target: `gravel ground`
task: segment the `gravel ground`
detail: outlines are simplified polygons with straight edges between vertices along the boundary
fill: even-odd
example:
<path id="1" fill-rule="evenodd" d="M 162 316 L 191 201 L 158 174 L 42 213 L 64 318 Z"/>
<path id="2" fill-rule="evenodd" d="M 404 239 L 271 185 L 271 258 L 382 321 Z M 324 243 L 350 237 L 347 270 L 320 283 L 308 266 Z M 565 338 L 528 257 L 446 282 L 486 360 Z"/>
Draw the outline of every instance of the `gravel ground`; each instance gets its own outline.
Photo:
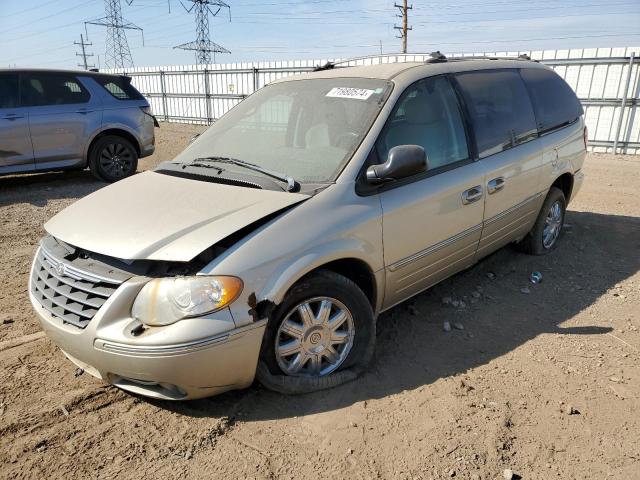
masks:
<path id="1" fill-rule="evenodd" d="M 87 375 L 74 378 L 75 367 L 42 334 L 28 302 L 27 286 L 29 266 L 46 220 L 78 198 L 104 186 L 85 172 L 0 177 L 0 477 L 5 478 L 336 478 L 434 478 L 497 479 L 507 470 L 524 479 L 631 479 L 640 477 L 640 271 L 640 158 L 590 154 L 585 165 L 586 180 L 582 192 L 571 205 L 560 247 L 548 257 L 529 257 L 506 248 L 379 318 L 376 356 L 368 373 L 353 383 L 320 393 L 288 398 L 256 386 L 205 400 L 177 403 L 152 401 L 124 393 Z M 140 162 L 144 170 L 177 153 L 199 127 L 163 123 L 158 136 L 158 154 Z M 533 286 L 527 279 L 534 269 L 543 273 L 543 282 Z M 465 327 L 443 332 L 444 321 Z"/>

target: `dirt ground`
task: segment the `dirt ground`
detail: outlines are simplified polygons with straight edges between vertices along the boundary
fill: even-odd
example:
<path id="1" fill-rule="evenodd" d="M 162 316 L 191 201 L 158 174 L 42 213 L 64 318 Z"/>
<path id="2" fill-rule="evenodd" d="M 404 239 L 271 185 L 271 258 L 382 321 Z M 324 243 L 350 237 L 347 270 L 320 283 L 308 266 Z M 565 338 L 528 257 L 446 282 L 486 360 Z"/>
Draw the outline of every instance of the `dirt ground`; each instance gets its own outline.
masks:
<path id="1" fill-rule="evenodd" d="M 105 385 L 86 374 L 74 379 L 75 368 L 42 334 L 27 299 L 28 270 L 46 220 L 78 198 L 104 186 L 85 172 L 0 177 L 0 468 L 1 478 L 348 478 L 429 478 L 500 479 L 507 468 L 524 479 L 640 479 L 640 158 L 590 154 L 585 165 L 586 183 L 570 209 L 560 247 L 548 257 L 529 257 L 507 248 L 380 317 L 375 358 L 368 373 L 355 382 L 322 393 L 286 397 L 257 386 L 201 401 L 174 403 L 146 400 Z M 143 170 L 177 153 L 199 127 L 163 124 L 159 132 L 157 154 L 140 162 Z M 543 282 L 533 286 L 527 278 L 533 270 L 543 272 Z M 443 332 L 443 321 L 459 322 L 465 329 Z"/>

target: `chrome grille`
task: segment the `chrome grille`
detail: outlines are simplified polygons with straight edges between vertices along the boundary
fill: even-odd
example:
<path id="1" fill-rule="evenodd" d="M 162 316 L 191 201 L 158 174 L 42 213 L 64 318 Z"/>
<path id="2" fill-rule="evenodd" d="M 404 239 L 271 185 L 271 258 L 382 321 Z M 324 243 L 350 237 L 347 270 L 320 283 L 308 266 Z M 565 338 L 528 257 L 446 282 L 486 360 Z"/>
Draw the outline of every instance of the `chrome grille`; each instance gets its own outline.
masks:
<path id="1" fill-rule="evenodd" d="M 66 323 L 72 324 L 80 328 L 85 328 L 92 318 L 121 283 L 121 281 L 107 278 L 76 268 L 72 264 L 60 261 L 52 256 L 42 246 L 37 252 L 31 279 L 31 291 L 41 305 L 45 308 L 54 316 Z"/>

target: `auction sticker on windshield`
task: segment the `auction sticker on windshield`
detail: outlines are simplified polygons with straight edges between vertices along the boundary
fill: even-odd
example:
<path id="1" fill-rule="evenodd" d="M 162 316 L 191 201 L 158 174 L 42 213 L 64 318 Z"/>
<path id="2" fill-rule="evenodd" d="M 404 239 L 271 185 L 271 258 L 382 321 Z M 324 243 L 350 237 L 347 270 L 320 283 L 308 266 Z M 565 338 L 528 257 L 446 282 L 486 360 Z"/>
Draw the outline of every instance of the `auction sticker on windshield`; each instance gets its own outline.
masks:
<path id="1" fill-rule="evenodd" d="M 356 99 L 363 100 L 367 100 L 374 92 L 374 90 L 358 88 L 342 87 L 333 87 L 326 95 L 327 97 L 344 98 Z"/>

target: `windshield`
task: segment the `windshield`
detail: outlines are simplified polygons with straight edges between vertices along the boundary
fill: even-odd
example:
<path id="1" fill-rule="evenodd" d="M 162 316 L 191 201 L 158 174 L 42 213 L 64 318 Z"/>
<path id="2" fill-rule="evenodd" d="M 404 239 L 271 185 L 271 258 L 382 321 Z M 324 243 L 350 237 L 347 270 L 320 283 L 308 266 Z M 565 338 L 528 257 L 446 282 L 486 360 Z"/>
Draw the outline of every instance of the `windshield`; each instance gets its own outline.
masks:
<path id="1" fill-rule="evenodd" d="M 217 121 L 181 153 L 174 160 L 181 163 L 189 163 L 195 159 L 206 157 L 225 157 L 252 163 L 261 167 L 293 177 L 296 181 L 304 183 L 322 183 L 334 180 L 362 140 L 382 107 L 390 91 L 390 83 L 383 80 L 356 78 L 331 78 L 302 80 L 279 83 L 265 87 L 241 102 Z M 227 164 L 223 167 L 233 173 L 248 173 L 240 165 Z"/>

